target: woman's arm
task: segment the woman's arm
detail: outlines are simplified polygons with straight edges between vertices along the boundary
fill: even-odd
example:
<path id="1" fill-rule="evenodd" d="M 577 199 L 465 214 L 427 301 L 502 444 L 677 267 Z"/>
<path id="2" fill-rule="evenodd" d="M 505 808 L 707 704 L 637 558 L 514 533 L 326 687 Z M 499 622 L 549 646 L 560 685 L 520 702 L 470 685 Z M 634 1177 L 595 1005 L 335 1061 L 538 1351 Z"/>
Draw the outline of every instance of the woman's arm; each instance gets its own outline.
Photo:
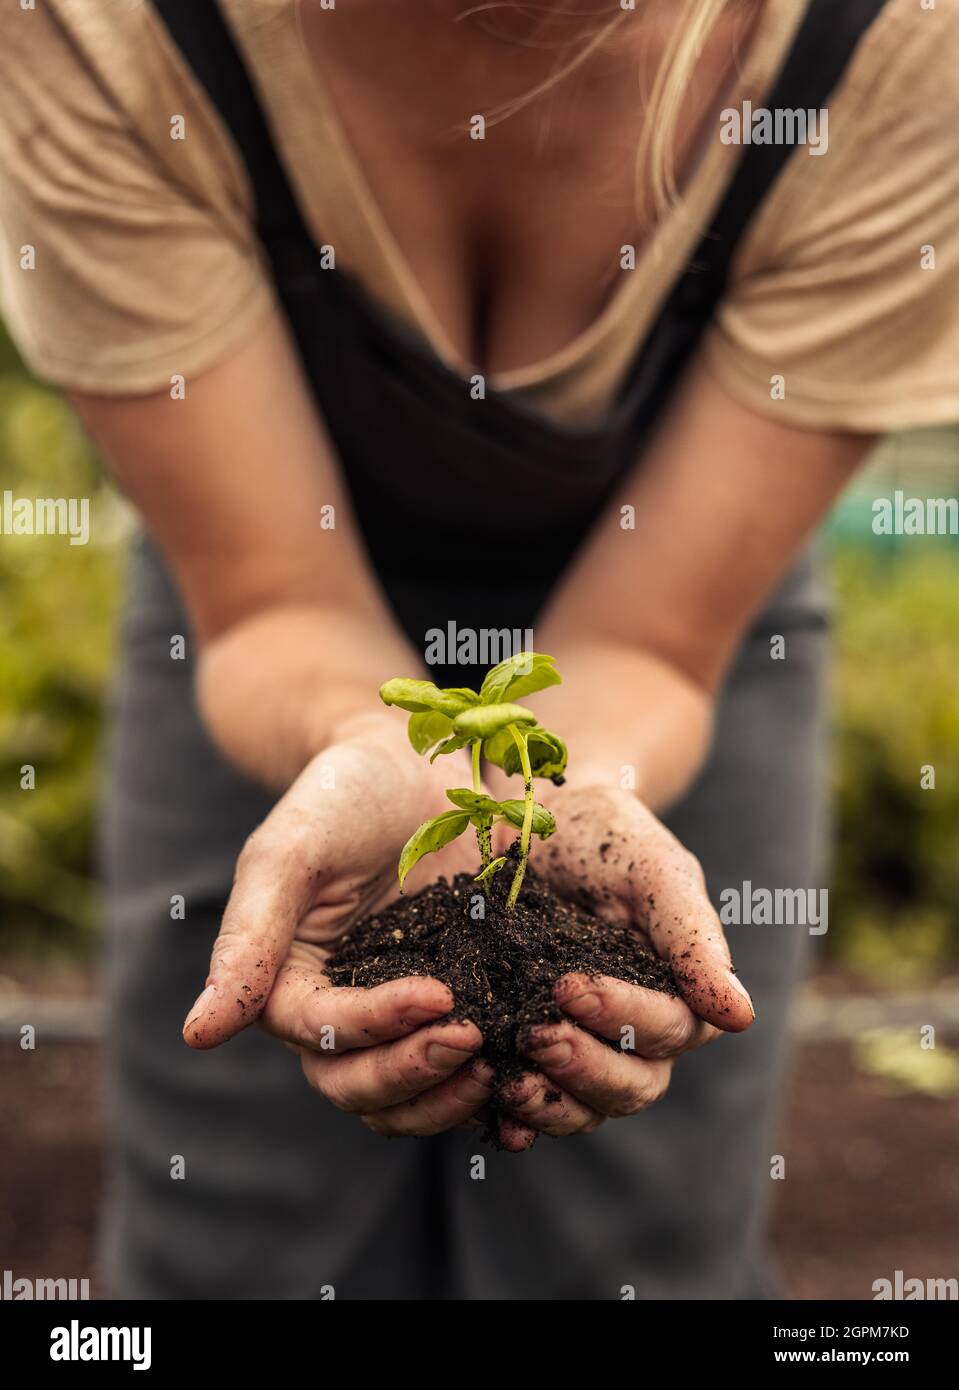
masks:
<path id="1" fill-rule="evenodd" d="M 180 585 L 200 647 L 198 693 L 206 724 L 222 751 L 239 767 L 277 789 L 284 789 L 314 755 L 360 721 L 363 728 L 399 748 L 398 730 L 375 696 L 384 672 L 415 670 L 420 663 L 389 615 L 359 543 L 349 504 L 286 331 L 274 315 L 241 351 L 187 385 L 184 400 L 166 394 L 122 398 L 70 397 L 128 497 L 137 505 Z"/>
<path id="2" fill-rule="evenodd" d="M 636 769 L 635 791 L 657 810 L 673 801 L 691 782 L 708 748 L 714 696 L 745 629 L 863 458 L 872 441 L 864 436 L 806 432 L 757 414 L 732 400 L 699 364 L 691 369 L 649 450 L 605 512 L 537 629 L 537 645 L 556 656 L 565 684 L 549 694 L 549 720 L 574 746 L 569 785 L 597 779 L 618 788 L 623 765 Z M 625 507 L 635 519 L 635 530 L 620 525 Z"/>
<path id="3" fill-rule="evenodd" d="M 409 749 L 402 723 L 382 707 L 375 692 L 386 675 L 417 669 L 417 659 L 391 621 L 371 575 L 332 458 L 285 330 L 273 316 L 241 352 L 186 386 L 186 397 L 72 398 L 73 404 L 160 546 L 182 590 L 199 646 L 199 691 L 205 722 L 224 753 L 241 768 L 284 793 L 242 851 L 205 985 L 184 1026 L 184 1037 L 194 1048 L 214 1047 L 255 1021 L 299 1051 L 307 1080 L 325 1097 L 385 1133 L 434 1132 L 465 1121 L 490 1097 L 489 1072 L 467 1066 L 483 1040 L 474 1024 L 442 1020 L 454 1002 L 445 984 L 415 977 L 372 990 L 332 989 L 323 969 L 326 951 L 347 926 L 395 895 L 396 859 L 413 826 L 444 808 L 449 766 L 432 768 Z M 458 872 L 462 845 L 443 850 L 442 872 Z M 519 1127 L 518 1148 L 532 1137 Z"/>

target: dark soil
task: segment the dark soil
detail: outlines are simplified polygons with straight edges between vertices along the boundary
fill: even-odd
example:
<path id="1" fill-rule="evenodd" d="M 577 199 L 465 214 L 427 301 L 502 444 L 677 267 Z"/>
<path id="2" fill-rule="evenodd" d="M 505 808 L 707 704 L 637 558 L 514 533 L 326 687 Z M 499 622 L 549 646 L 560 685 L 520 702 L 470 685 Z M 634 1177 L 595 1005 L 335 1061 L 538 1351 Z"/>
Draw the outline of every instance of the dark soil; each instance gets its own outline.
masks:
<path id="1" fill-rule="evenodd" d="M 470 874 L 460 874 L 450 883 L 443 877 L 413 897 L 401 898 L 353 929 L 327 963 L 327 972 L 335 985 L 369 987 L 407 976 L 432 976 L 449 985 L 455 998 L 451 1018 L 473 1020 L 484 1036 L 480 1055 L 494 1067 L 498 1085 L 531 1069 L 517 1049 L 517 1037 L 533 1025 L 559 1021 L 564 1015 L 552 996 L 557 979 L 570 972 L 613 977 L 674 995 L 678 992 L 669 966 L 652 953 L 629 926 L 612 924 L 560 898 L 528 867 L 520 896 L 512 912 L 504 910 L 513 872 L 509 864 L 497 875 L 486 898 Z M 478 903 L 485 915 L 474 921 Z"/>

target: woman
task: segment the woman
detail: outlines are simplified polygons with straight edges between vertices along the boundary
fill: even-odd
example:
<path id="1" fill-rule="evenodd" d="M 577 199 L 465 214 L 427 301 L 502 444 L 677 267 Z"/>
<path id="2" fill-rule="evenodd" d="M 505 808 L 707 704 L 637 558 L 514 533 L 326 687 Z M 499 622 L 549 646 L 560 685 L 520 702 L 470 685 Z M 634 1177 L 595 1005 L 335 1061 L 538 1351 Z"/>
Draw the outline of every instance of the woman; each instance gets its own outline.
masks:
<path id="1" fill-rule="evenodd" d="M 767 1293 L 760 1241 L 787 1002 L 801 966 L 803 929 L 729 927 L 742 986 L 705 886 L 810 886 L 818 873 L 825 600 L 806 541 L 879 432 L 959 415 L 956 301 L 955 16 L 898 0 L 644 3 L 482 6 L 315 0 L 55 0 L 4 21 L 4 311 L 29 363 L 65 391 L 147 524 L 134 558 L 106 801 L 113 981 L 117 1176 L 109 1206 L 109 1276 L 126 1297 L 755 1298 Z M 395 891 L 395 857 L 411 828 L 443 804 L 450 768 L 424 768 L 375 694 L 382 679 L 422 669 L 428 630 L 530 629 L 565 674 L 548 712 L 571 746 L 570 778 L 550 795 L 562 825 L 544 869 L 562 892 L 584 859 L 594 885 L 681 971 L 681 1001 L 571 976 L 556 988 L 567 1019 L 529 1040 L 530 1075 L 497 1095 L 471 1022 L 442 1022 L 452 1002 L 444 984 L 416 978 L 365 992 L 330 988 L 321 966 L 331 941 Z M 807 115 L 805 143 L 744 143 L 753 109 Z M 479 1181 L 471 1120 L 494 1099 L 505 1108 L 501 1140 Z M 634 844 L 639 884 L 600 853 L 615 833 Z M 440 684 L 466 685 L 482 673 L 452 661 L 427 672 Z M 637 1030 L 635 1055 L 602 1046 L 627 1023 Z M 415 881 L 462 866 L 452 846 Z"/>

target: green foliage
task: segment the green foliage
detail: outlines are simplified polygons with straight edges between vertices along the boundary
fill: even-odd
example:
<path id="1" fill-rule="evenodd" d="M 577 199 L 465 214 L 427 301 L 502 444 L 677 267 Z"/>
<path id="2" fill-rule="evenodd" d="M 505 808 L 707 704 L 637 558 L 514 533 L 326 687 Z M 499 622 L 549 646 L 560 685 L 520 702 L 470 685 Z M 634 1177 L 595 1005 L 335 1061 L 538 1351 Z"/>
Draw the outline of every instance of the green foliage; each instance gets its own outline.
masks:
<path id="1" fill-rule="evenodd" d="M 476 877 L 476 881 L 482 884 L 485 891 L 489 891 L 494 876 L 508 862 L 506 856 L 499 856 L 489 862 L 486 866 Z"/>
<path id="2" fill-rule="evenodd" d="M 489 671 L 484 679 L 479 696 L 481 703 L 485 705 L 504 703 L 517 700 L 527 695 L 560 683 L 561 678 L 556 670 L 553 658 L 544 654 L 521 652 L 503 661 Z"/>
<path id="3" fill-rule="evenodd" d="M 889 983 L 916 983 L 959 960 L 959 563 L 954 548 L 918 538 L 894 555 L 858 547 L 838 551 L 834 568 L 838 598 L 836 689 L 837 735 L 834 773 L 837 808 L 837 838 L 831 890 L 829 948 L 844 965 Z M 922 768 L 934 768 L 935 789 L 922 787 Z"/>
<path id="4" fill-rule="evenodd" d="M 398 868 L 401 890 L 410 869 L 427 853 L 439 850 L 473 824 L 480 850 L 481 871 L 477 878 L 486 888 L 507 858 L 491 858 L 491 834 L 493 825 L 507 822 L 520 828 L 520 854 L 508 901 L 509 908 L 515 903 L 525 871 L 531 834 L 546 838 L 557 829 L 552 814 L 533 799 L 532 778 L 538 775 L 560 780 L 566 765 L 566 746 L 558 736 L 540 728 L 534 713 L 512 701 L 516 695 L 533 693 L 561 682 L 552 657 L 542 654 L 521 652 L 488 671 L 479 693 L 467 689 L 440 689 L 429 681 L 395 678 L 383 684 L 379 693 L 384 702 L 410 712 L 408 732 L 412 746 L 421 756 L 433 749 L 432 758 L 468 747 L 472 749 L 474 787 L 450 789 L 446 794 L 458 809 L 428 820 L 416 830 L 402 851 Z M 482 753 L 509 773 L 524 772 L 524 800 L 496 801 L 481 790 L 480 757 Z"/>
<path id="5" fill-rule="evenodd" d="M 447 791 L 447 796 L 453 804 L 467 811 L 472 815 L 491 816 L 502 813 L 501 804 L 486 794 L 468 789 L 452 789 Z"/>
<path id="6" fill-rule="evenodd" d="M 537 802 L 533 802 L 531 824 L 533 833 L 545 840 L 555 832 L 556 824 L 555 819 L 550 811 Z M 523 800 L 509 799 L 501 803 L 502 812 L 506 820 L 519 827 L 523 825 L 527 803 Z"/>
<path id="7" fill-rule="evenodd" d="M 397 706 L 407 711 L 418 713 L 433 712 L 443 715 L 451 720 L 462 711 L 479 702 L 479 697 L 474 692 L 460 689 L 440 689 L 432 682 L 416 679 L 393 678 L 380 688 L 380 696 L 385 704 Z"/>
<path id="8" fill-rule="evenodd" d="M 491 738 L 500 732 L 508 732 L 513 726 L 536 725 L 536 716 L 529 710 L 519 705 L 507 702 L 487 704 L 467 710 L 458 715 L 454 721 L 454 730 L 459 736 L 464 736 L 471 742 L 476 739 L 483 741 Z"/>
<path id="9" fill-rule="evenodd" d="M 445 714 L 431 711 L 413 712 L 408 723 L 408 734 L 411 744 L 421 756 L 442 741 L 448 738 L 452 728 L 452 722 Z"/>
<path id="10" fill-rule="evenodd" d="M 66 406 L 17 370 L 8 346 L 0 342 L 0 490 L 18 497 L 84 497 L 90 500 L 91 538 L 87 545 L 70 546 L 67 536 L 0 536 L 0 916 L 5 944 L 75 948 L 91 941 L 98 914 L 91 873 L 93 808 L 101 709 L 112 661 L 114 624 L 119 588 L 116 541 L 125 524 L 125 510 L 102 480 L 94 455 Z M 22 768 L 35 767 L 35 790 L 22 789 Z"/>
<path id="11" fill-rule="evenodd" d="M 521 827 L 525 817 L 526 800 L 512 799 L 497 801 L 485 794 L 474 792 L 468 789 L 455 789 L 447 792 L 447 796 L 456 806 L 468 811 L 472 816 L 498 818 Z M 543 839 L 547 838 L 555 832 L 556 824 L 551 812 L 538 803 L 533 802 L 532 831 Z"/>
<path id="12" fill-rule="evenodd" d="M 399 861 L 398 872 L 401 889 L 410 870 L 425 854 L 437 851 L 454 840 L 466 829 L 470 822 L 470 818 L 468 814 L 450 810 L 420 825 L 405 845 Z"/>
<path id="13" fill-rule="evenodd" d="M 860 1033 L 852 1042 L 851 1049 L 854 1060 L 859 1069 L 881 1080 L 889 1088 L 900 1094 L 918 1093 L 934 1099 L 950 1099 L 959 1095 L 959 1052 L 938 1040 L 934 1050 L 918 1046 L 918 1034 L 916 1028 L 898 1029 L 879 1029 Z"/>
<path id="14" fill-rule="evenodd" d="M 566 767 L 567 751 L 565 743 L 559 736 L 539 727 L 530 730 L 526 742 L 527 750 L 533 775 L 560 782 Z M 484 743 L 484 754 L 488 761 L 501 768 L 508 775 L 514 775 L 520 771 L 519 749 L 506 730 Z"/>

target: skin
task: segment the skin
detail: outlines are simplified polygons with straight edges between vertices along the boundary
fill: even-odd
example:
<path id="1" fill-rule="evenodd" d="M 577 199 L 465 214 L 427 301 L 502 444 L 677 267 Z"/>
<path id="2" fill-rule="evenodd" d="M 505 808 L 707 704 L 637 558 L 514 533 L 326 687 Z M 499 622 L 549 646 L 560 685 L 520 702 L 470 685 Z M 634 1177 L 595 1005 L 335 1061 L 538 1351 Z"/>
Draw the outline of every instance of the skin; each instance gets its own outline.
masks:
<path id="1" fill-rule="evenodd" d="M 644 120 L 641 79 L 650 80 L 674 27 L 678 0 L 642 0 L 642 16 L 620 12 L 620 21 L 581 66 L 505 118 L 500 112 L 550 81 L 558 67 L 568 66 L 617 13 L 590 0 L 526 6 L 458 0 L 419 0 L 415 5 L 359 0 L 330 11 L 300 0 L 303 38 L 369 190 L 429 307 L 432 330 L 447 358 L 462 371 L 502 372 L 544 359 L 591 325 L 619 283 L 618 259 L 609 252 L 627 242 L 640 246 L 651 230 L 651 212 L 636 192 L 635 169 Z M 746 43 L 762 4 L 735 0 L 700 60 L 696 81 L 686 94 L 675 142 L 675 164 L 680 175 L 688 168 L 735 52 Z M 474 113 L 488 113 L 487 139 L 472 141 L 464 137 Z"/>
<path id="2" fill-rule="evenodd" d="M 428 1134 L 475 1121 L 492 1098 L 490 1071 L 474 1059 L 482 1038 L 471 1023 L 440 1023 L 453 1001 L 440 981 L 416 978 L 366 991 L 331 987 L 322 967 L 331 945 L 349 926 L 396 894 L 395 861 L 412 827 L 446 807 L 445 786 L 470 784 L 468 767 L 448 758 L 431 768 L 408 748 L 403 720 L 379 705 L 375 691 L 390 675 L 420 673 L 421 661 L 392 622 L 362 553 L 332 453 L 281 318 L 273 313 L 239 351 L 190 383 L 185 399 L 73 397 L 73 405 L 158 541 L 182 590 L 201 651 L 197 695 L 204 722 L 225 757 L 278 792 L 276 806 L 242 851 L 204 991 L 189 1013 L 183 1036 L 196 1049 L 217 1046 L 254 1022 L 298 1052 L 308 1084 L 381 1135 Z M 683 997 L 673 1000 L 612 980 L 561 979 L 555 995 L 568 1019 L 524 1038 L 531 1073 L 495 1099 L 507 1107 L 500 1138 L 520 1152 L 539 1134 L 572 1135 L 645 1108 L 664 1093 L 676 1058 L 725 1032 L 743 1031 L 754 1017 L 696 862 L 655 816 L 690 784 L 708 750 L 715 693 L 745 627 L 866 452 L 867 439 L 800 431 L 753 413 L 726 396 L 699 362 L 693 362 L 652 444 L 606 512 L 537 627 L 537 647 L 555 655 L 565 683 L 545 693 L 544 719 L 566 737 L 574 755 L 567 785 L 544 793 L 561 826 L 536 863 L 560 892 L 571 892 L 585 868 L 608 916 L 627 921 L 675 968 Z M 583 230 L 551 205 L 550 181 L 562 167 L 568 188 L 617 154 L 621 131 L 596 117 L 592 160 L 562 145 L 568 122 L 544 142 L 538 122 L 518 122 L 511 134 L 523 179 L 484 166 L 479 176 L 497 224 L 467 261 L 454 228 L 469 216 L 478 188 L 458 188 L 409 136 L 411 203 L 388 211 L 399 234 L 429 207 L 437 209 L 437 265 L 446 282 L 425 286 L 465 359 L 507 365 L 513 325 L 524 322 L 523 355 L 541 355 L 590 321 L 602 292 L 594 274 L 565 276 L 562 322 L 537 308 L 506 268 L 534 231 L 562 265 L 580 264 Z M 635 101 L 635 53 L 619 51 L 576 77 L 586 111 Z M 433 129 L 464 102 L 456 65 L 441 62 L 412 107 L 416 128 Z M 376 101 L 363 102 L 363 75 L 339 53 L 351 139 L 376 129 Z M 416 866 L 407 890 L 474 865 L 465 839 Z M 616 198 L 605 227 L 599 210 L 589 225 L 601 246 L 620 235 Z M 635 1028 L 636 1053 L 617 1052 L 597 1042 Z M 477 81 L 476 34 L 471 34 L 461 81 Z M 402 80 L 407 69 L 397 62 L 382 69 L 382 88 Z M 475 323 L 466 311 L 480 288 L 490 309 Z M 622 503 L 635 506 L 636 531 L 619 528 Z M 336 506 L 336 529 L 322 530 L 320 507 Z M 622 765 L 634 768 L 635 788 L 621 788 Z M 492 45 L 478 71 L 498 71 Z M 523 84 L 535 73 L 535 58 L 525 54 Z M 435 6 L 423 10 L 437 26 L 448 18 Z M 262 495 L 265 459 L 269 460 L 269 506 Z M 711 46 L 703 61 L 717 65 L 723 53 Z M 538 228 L 524 222 L 540 207 Z"/>

